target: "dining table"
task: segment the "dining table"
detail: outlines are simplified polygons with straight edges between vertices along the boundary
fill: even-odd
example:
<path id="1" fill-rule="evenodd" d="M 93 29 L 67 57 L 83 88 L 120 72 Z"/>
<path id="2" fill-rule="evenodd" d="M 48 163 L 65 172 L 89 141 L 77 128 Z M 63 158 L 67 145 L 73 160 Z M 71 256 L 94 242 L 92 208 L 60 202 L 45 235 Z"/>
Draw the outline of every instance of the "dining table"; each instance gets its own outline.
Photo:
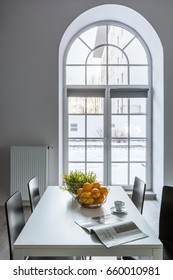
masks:
<path id="1" fill-rule="evenodd" d="M 105 256 L 103 257 L 111 256 L 115 257 L 128 256 L 146 256 L 155 260 L 162 260 L 163 247 L 157 235 L 138 210 L 125 190 L 120 186 L 110 186 L 106 202 L 101 207 L 92 209 L 86 208 L 80 205 L 76 199 L 69 193 L 58 186 L 48 186 L 45 191 L 35 209 L 29 218 L 14 244 L 14 259 L 23 259 L 27 256 L 43 256 L 47 257 L 54 256 L 64 257 L 65 256 Z M 93 217 L 108 215 L 114 215 L 116 222 L 120 222 L 133 221 L 148 237 L 136 240 L 108 248 L 104 244 L 103 245 L 94 233 L 90 233 L 77 224 L 76 221 L 87 220 Z M 125 204 L 126 212 L 118 214 L 112 212 L 112 208 L 115 200 L 122 200 Z"/>

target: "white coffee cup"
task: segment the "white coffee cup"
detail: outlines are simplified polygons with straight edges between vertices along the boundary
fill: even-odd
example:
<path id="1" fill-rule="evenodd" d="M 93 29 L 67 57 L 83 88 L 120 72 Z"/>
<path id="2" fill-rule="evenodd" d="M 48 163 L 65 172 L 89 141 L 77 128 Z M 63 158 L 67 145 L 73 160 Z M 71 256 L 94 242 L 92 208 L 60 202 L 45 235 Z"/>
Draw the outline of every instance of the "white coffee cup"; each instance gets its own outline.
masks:
<path id="1" fill-rule="evenodd" d="M 121 201 L 114 201 L 114 203 L 116 211 L 122 211 L 123 208 L 125 204 L 125 202 Z"/>

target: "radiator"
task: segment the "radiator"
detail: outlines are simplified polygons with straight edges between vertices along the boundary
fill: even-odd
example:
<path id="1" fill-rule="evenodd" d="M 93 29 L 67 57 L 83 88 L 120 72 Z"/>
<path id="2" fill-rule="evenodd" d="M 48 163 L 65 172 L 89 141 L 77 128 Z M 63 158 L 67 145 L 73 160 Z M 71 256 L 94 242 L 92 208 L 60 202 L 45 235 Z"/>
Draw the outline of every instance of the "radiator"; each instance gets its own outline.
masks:
<path id="1" fill-rule="evenodd" d="M 39 185 L 40 195 L 42 195 L 48 185 L 48 146 L 11 146 L 10 149 L 10 193 L 12 194 L 17 191 L 21 191 L 23 201 L 27 201 L 29 200 L 27 184 L 29 180 L 35 176 L 37 176 Z"/>

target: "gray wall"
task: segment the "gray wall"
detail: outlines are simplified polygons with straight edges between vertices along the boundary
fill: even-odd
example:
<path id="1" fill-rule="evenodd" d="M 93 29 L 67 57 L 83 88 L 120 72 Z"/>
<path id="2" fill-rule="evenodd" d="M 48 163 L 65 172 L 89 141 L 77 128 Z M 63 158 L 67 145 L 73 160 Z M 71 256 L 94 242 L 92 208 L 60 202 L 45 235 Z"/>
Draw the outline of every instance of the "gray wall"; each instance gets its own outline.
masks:
<path id="1" fill-rule="evenodd" d="M 56 185 L 58 182 L 58 72 L 57 68 L 58 62 L 58 47 L 64 32 L 71 22 L 82 13 L 91 8 L 103 4 L 110 4 L 110 1 L 104 0 L 38 0 L 0 0 L 0 204 L 4 203 L 9 194 L 10 180 L 10 145 L 49 145 L 54 148 L 50 149 L 49 166 L 49 184 Z M 164 117 L 165 121 L 164 136 L 164 183 L 173 185 L 173 150 L 172 146 L 173 140 L 173 134 L 171 125 L 173 118 L 172 70 L 173 60 L 172 52 L 173 46 L 172 32 L 173 20 L 172 14 L 173 8 L 173 3 L 169 0 L 113 0 L 111 4 L 119 4 L 127 6 L 135 10 L 141 14 L 152 24 L 159 36 L 162 42 L 164 50 L 165 91 L 164 106 L 165 113 Z"/>

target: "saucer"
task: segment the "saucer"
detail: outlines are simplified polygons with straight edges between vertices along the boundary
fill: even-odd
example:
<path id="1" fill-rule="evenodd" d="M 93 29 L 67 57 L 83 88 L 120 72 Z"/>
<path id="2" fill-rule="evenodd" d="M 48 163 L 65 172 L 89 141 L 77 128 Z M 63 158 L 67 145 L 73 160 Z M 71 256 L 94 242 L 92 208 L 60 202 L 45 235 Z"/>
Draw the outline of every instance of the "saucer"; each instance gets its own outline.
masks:
<path id="1" fill-rule="evenodd" d="M 110 209 L 112 213 L 119 214 L 126 214 L 127 212 L 127 210 L 124 206 L 123 209 L 118 211 L 118 210 L 115 209 L 115 207 L 111 207 Z"/>

